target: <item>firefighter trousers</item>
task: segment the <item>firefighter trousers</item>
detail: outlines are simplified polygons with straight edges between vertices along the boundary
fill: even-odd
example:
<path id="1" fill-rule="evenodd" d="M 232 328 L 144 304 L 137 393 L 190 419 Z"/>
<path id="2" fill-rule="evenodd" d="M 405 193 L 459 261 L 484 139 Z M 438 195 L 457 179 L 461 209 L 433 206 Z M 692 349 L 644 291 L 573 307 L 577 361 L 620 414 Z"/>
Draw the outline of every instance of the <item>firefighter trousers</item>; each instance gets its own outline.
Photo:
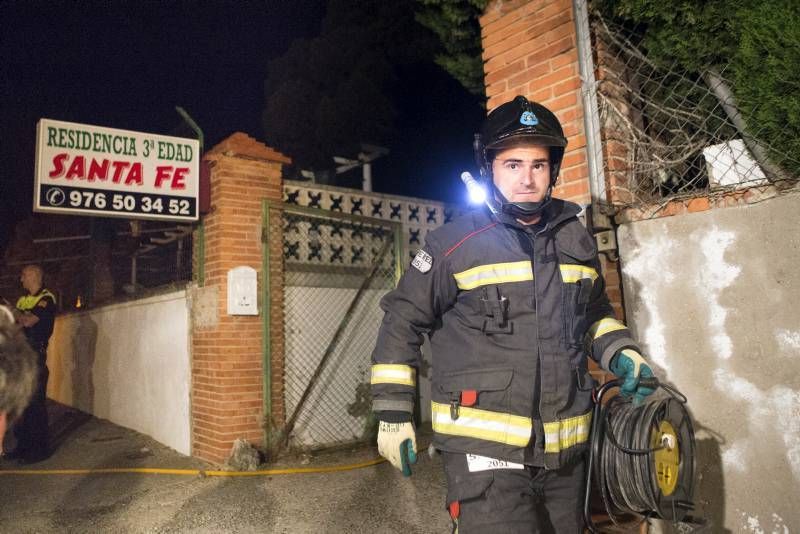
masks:
<path id="1" fill-rule="evenodd" d="M 454 531 L 459 534 L 498 533 L 542 533 L 573 534 L 583 532 L 584 524 L 582 512 L 585 477 L 585 462 L 583 458 L 577 462 L 557 470 L 546 470 L 540 467 L 524 466 L 520 468 L 492 468 L 504 463 L 483 459 L 467 458 L 466 454 L 441 452 L 447 483 L 447 506 L 454 524 Z"/>

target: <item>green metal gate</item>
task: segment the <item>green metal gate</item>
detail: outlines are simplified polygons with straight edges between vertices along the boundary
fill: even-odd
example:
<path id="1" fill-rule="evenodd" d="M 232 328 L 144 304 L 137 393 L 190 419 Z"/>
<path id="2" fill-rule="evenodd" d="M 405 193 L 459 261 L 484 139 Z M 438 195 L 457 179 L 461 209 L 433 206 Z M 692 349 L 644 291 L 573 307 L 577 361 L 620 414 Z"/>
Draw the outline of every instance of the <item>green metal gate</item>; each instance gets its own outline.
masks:
<path id="1" fill-rule="evenodd" d="M 265 235 L 275 241 L 279 234 L 283 247 L 266 247 L 264 273 L 281 273 L 282 285 L 273 281 L 263 284 L 267 291 L 264 302 L 281 302 L 282 332 L 265 333 L 265 351 L 274 368 L 282 369 L 282 377 L 267 375 L 265 382 L 282 388 L 283 416 L 278 418 L 282 443 L 296 448 L 315 449 L 368 440 L 374 431 L 369 395 L 370 357 L 383 314 L 379 307 L 379 299 L 395 286 L 401 272 L 401 225 L 384 220 L 292 205 L 271 203 L 264 206 Z M 279 338 L 281 354 L 272 353 Z M 265 413 L 276 414 L 269 402 Z M 264 394 L 267 400 L 272 392 L 269 386 Z M 275 269 L 278 261 L 283 269 Z"/>

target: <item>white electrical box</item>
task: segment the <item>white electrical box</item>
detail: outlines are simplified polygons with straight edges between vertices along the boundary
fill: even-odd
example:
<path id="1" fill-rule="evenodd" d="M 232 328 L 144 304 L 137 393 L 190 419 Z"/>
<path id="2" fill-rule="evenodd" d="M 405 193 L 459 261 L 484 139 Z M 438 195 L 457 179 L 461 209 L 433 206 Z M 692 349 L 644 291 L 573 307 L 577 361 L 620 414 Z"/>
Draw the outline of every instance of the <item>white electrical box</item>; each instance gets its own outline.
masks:
<path id="1" fill-rule="evenodd" d="M 227 313 L 230 315 L 258 315 L 257 302 L 257 274 L 255 269 L 247 266 L 239 266 L 228 271 L 227 276 Z"/>

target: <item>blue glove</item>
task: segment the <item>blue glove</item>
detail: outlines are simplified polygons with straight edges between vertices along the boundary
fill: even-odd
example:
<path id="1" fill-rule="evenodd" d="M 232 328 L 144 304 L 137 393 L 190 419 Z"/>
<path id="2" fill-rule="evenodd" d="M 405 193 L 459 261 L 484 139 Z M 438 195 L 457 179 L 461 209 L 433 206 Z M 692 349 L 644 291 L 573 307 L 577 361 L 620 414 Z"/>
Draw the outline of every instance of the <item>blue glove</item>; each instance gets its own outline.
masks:
<path id="1" fill-rule="evenodd" d="M 652 394 L 655 390 L 650 387 L 639 386 L 640 378 L 646 378 L 655 377 L 650 367 L 641 355 L 636 350 L 628 348 L 622 350 L 610 360 L 609 370 L 623 381 L 619 392 L 625 397 L 634 396 L 633 400 L 635 405 L 641 404 L 648 395 Z"/>

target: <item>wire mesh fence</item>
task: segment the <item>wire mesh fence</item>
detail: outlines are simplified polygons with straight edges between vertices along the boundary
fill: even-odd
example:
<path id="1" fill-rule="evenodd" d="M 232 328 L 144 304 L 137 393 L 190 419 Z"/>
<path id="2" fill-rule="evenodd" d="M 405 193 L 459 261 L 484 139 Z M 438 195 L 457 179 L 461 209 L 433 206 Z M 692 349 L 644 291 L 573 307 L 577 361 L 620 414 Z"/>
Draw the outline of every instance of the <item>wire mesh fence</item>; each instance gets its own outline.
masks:
<path id="1" fill-rule="evenodd" d="M 370 439 L 374 432 L 369 387 L 371 354 L 382 317 L 379 307 L 379 299 L 394 287 L 398 270 L 400 244 L 400 225 L 377 219 L 344 215 L 318 210 L 288 207 L 278 213 L 283 227 L 284 295 L 284 395 L 289 442 L 292 447 L 315 449 Z"/>
<path id="2" fill-rule="evenodd" d="M 686 70 L 676 61 L 668 64 L 649 58 L 641 33 L 594 14 L 592 25 L 597 56 L 598 85 L 597 90 L 604 155 L 604 172 L 611 202 L 618 206 L 633 207 L 689 196 L 722 194 L 739 189 L 777 184 L 794 185 L 799 181 L 792 169 L 800 168 L 800 155 L 788 153 L 776 146 L 774 134 L 767 134 L 751 116 L 741 112 L 725 66 L 710 66 L 698 72 Z"/>

